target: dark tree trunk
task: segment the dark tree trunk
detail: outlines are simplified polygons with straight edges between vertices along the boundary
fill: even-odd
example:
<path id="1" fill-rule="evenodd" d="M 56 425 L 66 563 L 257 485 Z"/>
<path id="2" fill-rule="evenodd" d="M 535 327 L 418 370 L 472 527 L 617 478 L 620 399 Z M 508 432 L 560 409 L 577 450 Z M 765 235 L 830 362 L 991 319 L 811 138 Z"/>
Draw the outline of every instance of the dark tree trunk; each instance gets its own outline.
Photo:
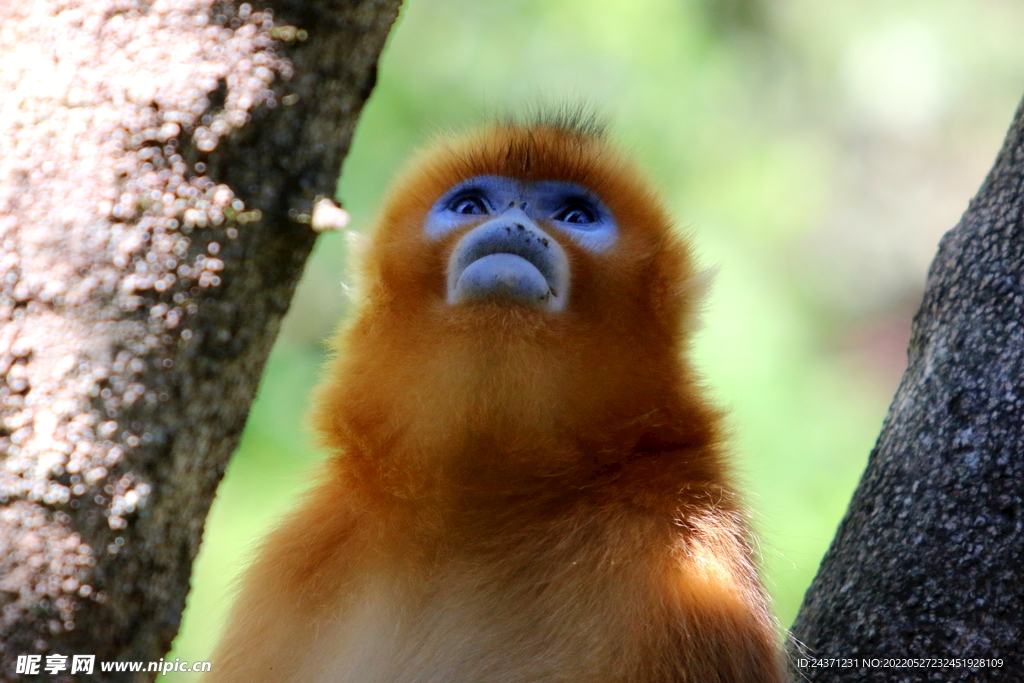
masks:
<path id="1" fill-rule="evenodd" d="M 218 0 L 0 0 L 0 453 L 0 680 L 70 680 L 70 662 L 60 675 L 18 676 L 16 656 L 94 654 L 97 673 L 74 680 L 143 680 L 153 675 L 99 675 L 99 661 L 160 659 L 176 634 L 208 508 L 246 419 L 263 366 L 316 235 L 309 223 L 318 197 L 331 197 L 359 113 L 374 84 L 377 58 L 398 10 L 399 0 L 276 0 L 250 5 Z"/>
<path id="2" fill-rule="evenodd" d="M 995 165 L 958 225 L 944 237 L 929 275 L 923 302 L 914 322 L 908 366 L 865 473 L 793 627 L 793 681 L 1024 681 L 1024 328 L 1024 105 L 1020 106 Z M 933 658 L 940 661 L 910 662 L 910 668 L 893 668 L 890 661 L 865 664 L 863 659 Z M 838 658 L 839 667 L 815 668 L 797 661 L 811 657 Z"/>

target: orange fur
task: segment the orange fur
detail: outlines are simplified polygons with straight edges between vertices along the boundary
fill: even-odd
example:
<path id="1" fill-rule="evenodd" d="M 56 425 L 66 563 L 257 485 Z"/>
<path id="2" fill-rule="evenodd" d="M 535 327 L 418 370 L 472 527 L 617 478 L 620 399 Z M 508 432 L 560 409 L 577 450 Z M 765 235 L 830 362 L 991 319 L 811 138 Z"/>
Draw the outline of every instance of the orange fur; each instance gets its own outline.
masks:
<path id="1" fill-rule="evenodd" d="M 700 288 L 691 254 L 640 174 L 594 133 L 556 124 L 502 125 L 463 138 L 443 140 L 414 160 L 396 184 L 364 257 L 360 310 L 339 338 L 316 400 L 315 427 L 332 455 L 320 483 L 267 540 L 248 574 L 208 679 L 220 683 L 279 681 L 416 682 L 773 683 L 781 679 L 774 626 L 755 570 L 742 513 L 722 455 L 720 414 L 708 401 L 685 354 Z M 571 265 L 571 297 L 565 310 L 555 314 L 504 303 L 451 306 L 445 302 L 445 266 L 454 244 L 466 229 L 432 240 L 423 233 L 424 218 L 437 197 L 463 178 L 487 174 L 531 180 L 560 179 L 581 184 L 600 196 L 614 215 L 620 233 L 614 247 L 597 254 L 559 238 Z"/>

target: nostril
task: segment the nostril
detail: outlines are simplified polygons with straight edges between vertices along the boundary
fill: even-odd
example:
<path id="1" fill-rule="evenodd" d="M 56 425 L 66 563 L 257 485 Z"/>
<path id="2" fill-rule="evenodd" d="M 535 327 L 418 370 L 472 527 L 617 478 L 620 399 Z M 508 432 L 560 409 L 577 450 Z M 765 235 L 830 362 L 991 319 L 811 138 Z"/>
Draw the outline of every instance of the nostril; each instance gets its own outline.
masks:
<path id="1" fill-rule="evenodd" d="M 522 231 L 526 229 L 524 225 L 517 223 L 515 225 L 518 230 Z"/>

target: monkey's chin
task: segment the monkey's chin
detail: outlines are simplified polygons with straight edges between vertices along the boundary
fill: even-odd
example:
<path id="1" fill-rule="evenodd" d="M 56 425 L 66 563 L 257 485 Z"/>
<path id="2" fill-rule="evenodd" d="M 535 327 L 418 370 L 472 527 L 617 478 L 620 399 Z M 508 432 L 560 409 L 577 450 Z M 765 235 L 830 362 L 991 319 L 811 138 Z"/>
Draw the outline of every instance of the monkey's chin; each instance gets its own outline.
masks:
<path id="1" fill-rule="evenodd" d="M 480 258 L 467 265 L 449 291 L 448 301 L 451 305 L 477 301 L 510 302 L 544 310 L 554 311 L 562 308 L 563 302 L 552 289 L 547 280 L 537 267 L 525 258 L 509 253 L 494 253 Z"/>

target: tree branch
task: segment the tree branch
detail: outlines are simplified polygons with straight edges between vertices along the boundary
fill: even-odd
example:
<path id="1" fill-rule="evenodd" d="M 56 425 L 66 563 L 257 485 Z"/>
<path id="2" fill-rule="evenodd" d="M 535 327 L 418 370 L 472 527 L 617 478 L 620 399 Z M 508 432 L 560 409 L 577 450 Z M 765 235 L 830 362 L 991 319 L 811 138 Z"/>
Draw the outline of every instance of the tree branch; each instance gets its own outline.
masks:
<path id="1" fill-rule="evenodd" d="M 211 0 L 33 0 L 3 3 L 0 31 L 0 432 L 0 673 L 2 680 L 15 680 L 15 657 L 22 654 L 95 654 L 98 660 L 157 660 L 168 650 L 178 627 L 208 507 L 245 422 L 267 356 L 315 236 L 309 225 L 317 197 L 332 197 L 359 112 L 374 85 L 377 59 L 400 0 L 279 0 L 258 6 Z"/>
<path id="2" fill-rule="evenodd" d="M 1021 651 L 1024 590 L 1024 379 L 1024 108 L 1021 104 L 995 165 L 958 225 L 944 237 L 930 271 L 923 303 L 914 321 L 907 368 L 861 482 L 793 627 L 792 659 L 806 656 L 849 658 L 1002 658 L 1002 667 L 980 666 L 985 681 L 1024 679 Z M 861 681 L 980 680 L 978 670 L 961 665 L 944 668 L 794 668 L 794 680 Z"/>

